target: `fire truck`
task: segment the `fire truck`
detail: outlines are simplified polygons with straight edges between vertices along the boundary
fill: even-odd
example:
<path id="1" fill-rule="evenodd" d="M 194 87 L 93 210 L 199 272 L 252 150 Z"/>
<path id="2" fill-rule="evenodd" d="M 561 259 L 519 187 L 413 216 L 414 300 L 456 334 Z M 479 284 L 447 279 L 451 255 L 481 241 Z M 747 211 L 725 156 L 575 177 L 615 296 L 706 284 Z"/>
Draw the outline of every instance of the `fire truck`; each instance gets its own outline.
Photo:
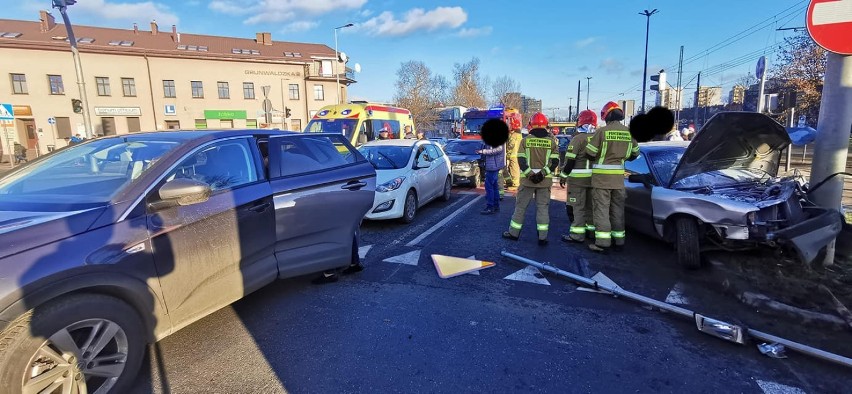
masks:
<path id="1" fill-rule="evenodd" d="M 487 120 L 494 119 L 505 121 L 508 126 L 511 118 L 517 118 L 519 123 L 521 123 L 521 115 L 519 111 L 512 108 L 494 107 L 489 109 L 470 109 L 463 115 L 464 123 L 460 135 L 460 139 L 481 139 L 480 131 L 482 127 Z"/>

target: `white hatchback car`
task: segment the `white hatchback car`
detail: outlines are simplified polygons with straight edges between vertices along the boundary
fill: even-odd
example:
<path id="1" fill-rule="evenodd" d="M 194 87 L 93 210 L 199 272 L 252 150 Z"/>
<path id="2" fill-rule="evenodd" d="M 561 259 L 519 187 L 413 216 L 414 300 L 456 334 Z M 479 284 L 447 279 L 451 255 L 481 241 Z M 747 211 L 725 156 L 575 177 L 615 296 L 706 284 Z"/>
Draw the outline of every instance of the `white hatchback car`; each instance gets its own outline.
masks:
<path id="1" fill-rule="evenodd" d="M 431 141 L 404 139 L 370 141 L 358 149 L 373 164 L 377 174 L 377 186 L 373 206 L 365 217 L 372 220 L 394 219 L 400 218 L 407 223 L 413 222 L 418 208 L 435 199 L 450 200 L 452 182 L 450 172 L 450 160 L 439 146 Z"/>

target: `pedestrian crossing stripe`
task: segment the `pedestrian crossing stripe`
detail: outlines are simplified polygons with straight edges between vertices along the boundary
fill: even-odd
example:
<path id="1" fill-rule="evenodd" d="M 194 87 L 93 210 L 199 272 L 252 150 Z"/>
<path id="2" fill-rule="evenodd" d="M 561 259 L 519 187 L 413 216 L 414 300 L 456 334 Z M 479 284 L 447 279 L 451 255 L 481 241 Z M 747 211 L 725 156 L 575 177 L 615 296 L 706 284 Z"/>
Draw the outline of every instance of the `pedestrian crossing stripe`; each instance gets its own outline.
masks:
<path id="1" fill-rule="evenodd" d="M 431 256 L 439 276 L 444 279 L 465 274 L 471 272 L 495 266 L 496 264 L 492 262 L 469 259 L 433 254 Z"/>

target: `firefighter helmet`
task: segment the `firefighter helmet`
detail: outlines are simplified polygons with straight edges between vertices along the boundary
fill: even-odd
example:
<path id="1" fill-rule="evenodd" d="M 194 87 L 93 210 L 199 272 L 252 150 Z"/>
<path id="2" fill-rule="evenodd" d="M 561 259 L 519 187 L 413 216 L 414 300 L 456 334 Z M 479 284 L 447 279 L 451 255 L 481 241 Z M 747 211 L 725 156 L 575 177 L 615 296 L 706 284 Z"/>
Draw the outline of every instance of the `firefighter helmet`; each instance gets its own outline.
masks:
<path id="1" fill-rule="evenodd" d="M 539 128 L 547 128 L 549 123 L 548 118 L 543 113 L 537 112 L 531 117 L 530 122 L 530 129 Z"/>
<path id="2" fill-rule="evenodd" d="M 597 126 L 598 120 L 597 115 L 594 111 L 590 110 L 584 110 L 579 113 L 578 118 L 577 124 L 581 126 L 584 125 L 589 124 L 593 126 Z"/>
<path id="3" fill-rule="evenodd" d="M 621 107 L 615 102 L 611 101 L 607 103 L 606 103 L 601 111 L 601 119 L 606 119 L 607 116 L 612 110 L 619 109 L 620 111 Z"/>
<path id="4" fill-rule="evenodd" d="M 521 129 L 521 120 L 516 116 L 512 116 L 509 118 L 509 122 L 510 130 L 516 131 Z"/>

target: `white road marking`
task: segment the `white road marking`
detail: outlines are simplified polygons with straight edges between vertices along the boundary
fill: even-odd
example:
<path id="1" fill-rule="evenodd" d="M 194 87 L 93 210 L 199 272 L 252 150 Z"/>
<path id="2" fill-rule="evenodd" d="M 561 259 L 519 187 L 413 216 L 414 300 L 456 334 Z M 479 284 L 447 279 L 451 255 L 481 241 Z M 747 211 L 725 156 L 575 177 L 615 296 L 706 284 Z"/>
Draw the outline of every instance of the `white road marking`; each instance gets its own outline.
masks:
<path id="1" fill-rule="evenodd" d="M 542 275 L 540 271 L 536 267 L 528 266 L 516 272 L 505 277 L 506 280 L 520 281 L 537 284 L 546 285 L 550 285 L 549 281 L 545 277 L 539 278 L 535 276 L 537 274 Z"/>
<path id="2" fill-rule="evenodd" d="M 424 240 L 429 236 L 436 231 L 441 228 L 463 212 L 483 198 L 484 197 L 480 195 L 469 202 L 430 228 L 408 243 L 407 242 L 406 246 L 411 247 L 417 245 Z"/>
<path id="3" fill-rule="evenodd" d="M 384 262 L 417 266 L 419 261 L 421 252 L 420 250 L 410 252 L 396 256 L 385 259 Z"/>
<path id="4" fill-rule="evenodd" d="M 364 259 L 373 246 L 374 245 L 368 245 L 360 247 L 359 248 L 358 252 L 360 259 Z"/>
<path id="5" fill-rule="evenodd" d="M 666 303 L 678 305 L 687 305 L 689 301 L 687 297 L 683 293 L 683 287 L 682 283 L 677 282 L 675 285 L 667 296 L 665 300 Z"/>
<path id="6" fill-rule="evenodd" d="M 798 388 L 777 383 L 769 381 L 756 380 L 757 383 L 761 389 L 765 394 L 806 394 L 806 392 Z"/>
<path id="7" fill-rule="evenodd" d="M 815 25 L 846 23 L 852 22 L 852 0 L 840 0 L 836 1 L 819 3 L 815 4 L 812 14 L 812 24 Z"/>
<path id="8" fill-rule="evenodd" d="M 480 274 L 479 270 L 475 271 L 473 271 L 466 274 L 470 275 L 473 275 L 480 276 Z M 476 260 L 476 256 L 474 255 L 467 258 L 471 260 Z"/>
<path id="9" fill-rule="evenodd" d="M 609 287 L 614 287 L 619 286 L 604 274 L 602 272 L 598 272 L 598 273 L 591 277 L 591 279 L 597 281 L 599 284 L 608 286 Z M 593 292 L 597 293 L 610 294 L 609 292 L 602 290 L 595 290 L 590 288 L 584 287 L 577 287 L 577 290 L 582 291 Z"/>

